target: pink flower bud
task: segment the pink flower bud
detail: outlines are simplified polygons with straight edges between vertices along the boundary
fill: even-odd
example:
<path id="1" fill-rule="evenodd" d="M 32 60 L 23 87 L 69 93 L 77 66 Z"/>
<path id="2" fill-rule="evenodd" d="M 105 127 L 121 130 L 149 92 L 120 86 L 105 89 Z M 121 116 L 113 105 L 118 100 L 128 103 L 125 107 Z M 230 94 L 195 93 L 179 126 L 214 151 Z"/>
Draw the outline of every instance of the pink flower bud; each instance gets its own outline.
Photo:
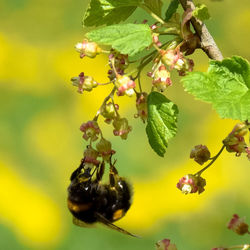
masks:
<path id="1" fill-rule="evenodd" d="M 249 225 L 245 223 L 245 219 L 244 218 L 240 218 L 237 214 L 234 214 L 233 217 L 228 224 L 228 229 L 230 229 L 236 233 L 240 235 L 243 235 L 249 232 L 248 229 Z"/>
<path id="2" fill-rule="evenodd" d="M 92 120 L 93 121 L 88 121 L 87 123 L 83 123 L 80 127 L 80 130 L 84 133 L 83 136 L 84 139 L 87 140 L 90 138 L 92 142 L 93 141 L 94 141 L 98 139 L 98 135 L 99 135 L 101 131 L 99 127 L 97 122 Z"/>
<path id="3" fill-rule="evenodd" d="M 193 157 L 195 161 L 201 165 L 202 165 L 207 161 L 208 161 L 210 157 L 210 153 L 208 149 L 205 145 L 196 145 L 191 151 L 190 156 L 191 160 Z"/>
<path id="4" fill-rule="evenodd" d="M 190 193 L 194 193 L 198 192 L 198 194 L 202 193 L 205 189 L 204 188 L 206 184 L 205 178 L 204 180 L 201 176 L 191 175 L 193 174 L 188 174 L 181 178 L 177 184 L 177 188 L 181 190 L 182 192 L 182 193 L 186 194 Z"/>
<path id="5" fill-rule="evenodd" d="M 127 139 L 128 134 L 132 129 L 132 127 L 128 125 L 128 120 L 125 118 L 116 117 L 113 122 L 114 129 L 113 132 L 115 136 L 119 136 L 123 139 Z"/>
<path id="6" fill-rule="evenodd" d="M 157 242 L 156 245 L 156 250 L 177 250 L 177 248 L 175 244 L 170 244 L 170 240 L 168 239 L 164 239 L 162 240 Z"/>
<path id="7" fill-rule="evenodd" d="M 77 43 L 75 46 L 76 51 L 80 53 L 80 57 L 83 58 L 84 56 L 88 56 L 88 57 L 92 58 L 96 57 L 96 55 L 101 53 L 102 49 L 96 44 L 98 43 L 92 42 L 88 42 L 88 40 L 85 40 L 81 43 Z"/>

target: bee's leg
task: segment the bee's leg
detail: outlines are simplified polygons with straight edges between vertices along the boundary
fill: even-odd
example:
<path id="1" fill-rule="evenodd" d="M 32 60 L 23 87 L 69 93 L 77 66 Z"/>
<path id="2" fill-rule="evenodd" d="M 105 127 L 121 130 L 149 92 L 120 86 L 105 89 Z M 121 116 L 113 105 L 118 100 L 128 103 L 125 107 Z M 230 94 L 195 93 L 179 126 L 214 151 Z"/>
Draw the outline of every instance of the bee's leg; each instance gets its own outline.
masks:
<path id="1" fill-rule="evenodd" d="M 96 178 L 98 182 L 102 179 L 105 169 L 105 164 L 103 160 L 102 162 L 97 169 Z"/>
<path id="2" fill-rule="evenodd" d="M 71 175 L 70 180 L 71 181 L 77 177 L 80 173 L 83 168 L 84 168 L 85 159 L 84 157 L 81 161 L 80 166 L 74 171 L 73 172 Z"/>
<path id="3" fill-rule="evenodd" d="M 113 189 L 116 189 L 118 179 L 120 178 L 118 174 L 118 172 L 116 168 L 115 168 L 113 164 L 110 163 L 110 167 L 109 176 L 110 187 Z"/>

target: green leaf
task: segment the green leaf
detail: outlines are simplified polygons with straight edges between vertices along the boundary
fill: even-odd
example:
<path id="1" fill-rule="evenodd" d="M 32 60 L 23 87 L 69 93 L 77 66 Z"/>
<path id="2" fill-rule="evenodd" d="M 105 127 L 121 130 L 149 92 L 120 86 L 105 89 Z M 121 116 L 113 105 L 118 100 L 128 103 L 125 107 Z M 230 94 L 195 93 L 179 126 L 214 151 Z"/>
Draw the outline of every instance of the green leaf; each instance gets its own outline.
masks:
<path id="1" fill-rule="evenodd" d="M 145 6 L 146 6 L 154 13 L 161 17 L 162 7 L 163 4 L 161 0 L 144 0 L 144 2 Z"/>
<path id="2" fill-rule="evenodd" d="M 178 110 L 177 106 L 163 95 L 157 92 L 151 92 L 149 95 L 147 100 L 148 104 L 148 119 L 147 123 L 146 132 L 148 137 L 149 143 L 152 148 L 158 155 L 163 157 L 166 151 L 168 144 L 169 139 L 175 136 L 177 131 L 177 118 Z"/>
<path id="3" fill-rule="evenodd" d="M 83 24 L 86 26 L 98 26 L 106 24 L 107 25 L 118 23 L 125 20 L 134 12 L 137 7 L 142 1 L 143 0 L 91 0 L 91 1 L 87 9 L 83 18 Z"/>
<path id="4" fill-rule="evenodd" d="M 192 15 L 202 21 L 206 20 L 210 18 L 210 14 L 209 14 L 207 6 L 204 4 L 197 4 L 195 9 L 192 13 Z"/>
<path id="5" fill-rule="evenodd" d="M 166 22 L 169 21 L 169 20 L 177 10 L 178 9 L 179 1 L 180 0 L 171 0 L 170 4 L 169 5 L 167 10 L 166 11 L 165 16 L 165 20 Z"/>
<path id="6" fill-rule="evenodd" d="M 206 73 L 198 72 L 191 72 L 181 80 L 186 91 L 194 95 L 198 99 L 211 103 L 213 107 L 222 118 L 229 118 L 244 121 L 250 118 L 250 66 L 248 61 L 238 56 L 233 56 L 233 57 L 225 59 L 222 62 L 218 61 L 210 61 L 210 65 Z"/>
<path id="7" fill-rule="evenodd" d="M 97 44 L 109 45 L 118 51 L 123 54 L 128 54 L 129 56 L 133 56 L 144 49 L 149 46 L 152 42 L 151 30 L 149 26 L 145 24 L 122 24 L 118 25 L 113 25 L 94 30 L 87 33 L 86 37 L 92 41 L 99 43 Z"/>

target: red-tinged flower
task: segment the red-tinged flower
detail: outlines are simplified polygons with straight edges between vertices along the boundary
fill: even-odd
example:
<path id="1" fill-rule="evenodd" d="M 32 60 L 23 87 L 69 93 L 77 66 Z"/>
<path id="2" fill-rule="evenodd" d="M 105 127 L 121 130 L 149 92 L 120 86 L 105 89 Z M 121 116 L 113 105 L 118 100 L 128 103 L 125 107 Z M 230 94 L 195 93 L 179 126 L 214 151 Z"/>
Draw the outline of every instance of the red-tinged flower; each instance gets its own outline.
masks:
<path id="1" fill-rule="evenodd" d="M 171 244 L 169 239 L 165 239 L 158 241 L 156 244 L 156 250 L 177 250 L 177 248 L 175 244 Z"/>
<path id="2" fill-rule="evenodd" d="M 75 86 L 78 87 L 78 91 L 79 93 L 83 93 L 84 89 L 86 91 L 90 91 L 94 88 L 98 86 L 98 83 L 95 81 L 94 81 L 93 77 L 89 76 L 84 76 L 84 74 L 85 73 L 81 72 L 78 77 L 75 77 L 71 78 L 72 83 L 74 87 Z"/>
<path id="3" fill-rule="evenodd" d="M 126 75 L 119 75 L 118 73 L 117 78 L 115 84 L 117 88 L 117 94 L 118 96 L 122 96 L 126 94 L 126 95 L 130 97 L 134 95 L 135 93 L 134 89 L 135 87 L 135 82 L 132 80 Z"/>
<path id="4" fill-rule="evenodd" d="M 248 132 L 248 131 L 247 127 L 243 124 L 239 123 L 240 124 L 236 124 L 232 131 L 227 137 L 227 138 L 223 140 L 223 144 L 226 146 L 226 150 L 229 152 L 236 152 L 236 155 L 240 157 L 241 153 L 247 153 L 246 151 L 247 145 L 245 141 L 244 137 Z"/>
<path id="5" fill-rule="evenodd" d="M 196 145 L 191 151 L 190 156 L 191 160 L 193 157 L 195 161 L 201 165 L 202 165 L 207 161 L 208 161 L 210 157 L 210 153 L 208 149 L 205 145 Z"/>
<path id="6" fill-rule="evenodd" d="M 99 165 L 100 161 L 98 160 L 97 159 L 98 155 L 99 157 L 99 153 L 94 149 L 90 146 L 87 146 L 86 150 L 84 152 L 84 156 L 85 168 L 93 168 L 95 166 Z"/>
<path id="7" fill-rule="evenodd" d="M 111 142 L 103 138 L 101 138 L 99 142 L 96 144 L 96 148 L 99 153 L 103 158 L 103 160 L 108 161 L 109 161 L 110 157 L 116 152 L 113 150 L 112 149 Z"/>
<path id="8" fill-rule="evenodd" d="M 128 134 L 132 129 L 132 127 L 128 125 L 128 120 L 125 118 L 116 117 L 113 122 L 114 129 L 113 132 L 115 136 L 119 136 L 123 139 L 127 139 Z"/>
<path id="9" fill-rule="evenodd" d="M 216 248 L 212 248 L 211 250 L 228 250 L 228 248 L 220 247 Z"/>
<path id="10" fill-rule="evenodd" d="M 228 229 L 230 229 L 236 233 L 240 235 L 245 235 L 243 234 L 249 233 L 248 228 L 249 227 L 248 224 L 245 223 L 245 218 L 241 218 L 236 214 L 234 214 L 233 217 L 228 224 Z"/>
<path id="11" fill-rule="evenodd" d="M 138 112 L 135 116 L 135 118 L 140 117 L 142 120 L 144 124 L 147 119 L 148 114 L 147 105 L 147 94 L 146 92 L 142 92 L 137 95 L 136 103 L 136 107 Z"/>
<path id="12" fill-rule="evenodd" d="M 163 92 L 167 87 L 172 85 L 172 82 L 170 78 L 170 72 L 166 69 L 165 65 L 161 65 L 155 72 L 153 76 L 153 82 L 152 82 L 155 87 L 157 87 L 157 90 Z"/>
<path id="13" fill-rule="evenodd" d="M 164 51 L 165 50 L 161 50 L 162 57 L 161 59 L 164 64 L 170 66 L 171 69 L 176 68 L 174 69 L 181 70 L 182 70 L 184 66 L 185 62 L 183 54 L 178 50 L 172 49 L 171 49 Z"/>
<path id="14" fill-rule="evenodd" d="M 85 40 L 81 43 L 77 43 L 75 46 L 76 51 L 80 53 L 80 58 L 84 58 L 82 57 L 87 56 L 91 58 L 97 57 L 96 56 L 96 55 L 101 53 L 102 49 L 96 44 L 98 43 L 92 42 L 88 42 L 88 40 Z"/>
<path id="15" fill-rule="evenodd" d="M 92 142 L 93 141 L 94 141 L 98 139 L 98 135 L 99 135 L 101 131 L 99 127 L 97 122 L 92 120 L 93 121 L 88 121 L 87 123 L 83 123 L 80 127 L 80 130 L 84 133 L 83 136 L 84 139 L 87 140 L 90 138 Z"/>
<path id="16" fill-rule="evenodd" d="M 205 189 L 204 188 L 206 184 L 206 180 L 200 176 L 192 175 L 193 174 L 188 174 L 181 178 L 177 184 L 177 188 L 181 190 L 184 194 L 194 193 L 198 192 L 198 194 L 202 193 Z"/>

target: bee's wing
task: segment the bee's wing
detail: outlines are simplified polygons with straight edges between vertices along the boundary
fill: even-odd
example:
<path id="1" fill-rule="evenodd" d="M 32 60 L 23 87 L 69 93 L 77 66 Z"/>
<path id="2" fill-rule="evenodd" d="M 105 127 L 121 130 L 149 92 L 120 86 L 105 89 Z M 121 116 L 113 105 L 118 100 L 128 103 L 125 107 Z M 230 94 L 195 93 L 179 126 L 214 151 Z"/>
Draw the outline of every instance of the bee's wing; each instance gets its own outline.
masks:
<path id="1" fill-rule="evenodd" d="M 72 223 L 76 225 L 76 226 L 88 228 L 93 227 L 95 227 L 91 224 L 89 224 L 82 221 L 73 216 L 72 222 L 74 222 Z"/>
<path id="2" fill-rule="evenodd" d="M 125 234 L 135 237 L 139 238 L 139 236 L 133 234 L 115 225 L 103 216 L 100 214 L 99 213 L 95 213 L 96 217 L 97 217 L 98 221 L 113 229 L 122 233 Z"/>

